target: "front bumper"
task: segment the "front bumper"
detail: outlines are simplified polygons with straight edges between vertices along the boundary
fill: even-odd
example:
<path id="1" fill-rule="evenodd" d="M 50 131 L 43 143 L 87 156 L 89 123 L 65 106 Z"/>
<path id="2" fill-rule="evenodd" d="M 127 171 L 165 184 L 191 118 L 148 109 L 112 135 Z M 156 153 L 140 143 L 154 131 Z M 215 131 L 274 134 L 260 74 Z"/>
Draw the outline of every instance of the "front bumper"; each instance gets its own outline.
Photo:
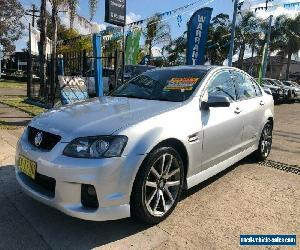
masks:
<path id="1" fill-rule="evenodd" d="M 134 179 L 139 167 L 144 159 L 144 155 L 136 155 L 116 158 L 100 159 L 75 159 L 61 155 L 66 144 L 64 143 L 59 143 L 49 152 L 44 152 L 39 150 L 30 144 L 24 136 L 19 141 L 16 154 L 16 163 L 18 160 L 18 156 L 22 155 L 31 160 L 37 162 L 37 173 L 48 178 L 55 180 L 55 190 L 53 195 L 49 194 L 48 190 L 37 185 L 28 177 L 19 171 L 18 167 L 15 168 L 17 181 L 26 193 L 33 198 L 45 204 L 53 207 L 71 216 L 86 220 L 101 221 L 125 218 L 130 216 L 130 195 Z M 81 189 L 83 184 L 93 185 L 96 191 L 99 205 L 98 208 L 89 208 L 82 205 L 81 198 Z"/>

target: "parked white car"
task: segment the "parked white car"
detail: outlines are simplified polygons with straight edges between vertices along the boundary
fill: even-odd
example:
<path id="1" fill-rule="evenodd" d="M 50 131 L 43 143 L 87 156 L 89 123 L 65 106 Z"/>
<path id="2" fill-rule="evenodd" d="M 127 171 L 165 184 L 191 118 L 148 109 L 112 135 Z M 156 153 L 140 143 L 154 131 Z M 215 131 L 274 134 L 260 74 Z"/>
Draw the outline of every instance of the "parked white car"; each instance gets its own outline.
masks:
<path id="1" fill-rule="evenodd" d="M 274 116 L 274 104 L 272 96 L 264 92 L 252 77 L 240 70 L 228 67 L 198 66 L 185 66 L 159 69 L 148 71 L 119 87 L 111 96 L 101 97 L 51 110 L 33 119 L 18 142 L 16 153 L 16 178 L 25 192 L 34 198 L 67 214 L 81 219 L 98 221 L 118 219 L 133 216 L 151 224 L 159 223 L 171 214 L 180 198 L 183 189 L 188 189 L 211 177 L 251 154 L 259 161 L 266 159 L 271 151 Z"/>

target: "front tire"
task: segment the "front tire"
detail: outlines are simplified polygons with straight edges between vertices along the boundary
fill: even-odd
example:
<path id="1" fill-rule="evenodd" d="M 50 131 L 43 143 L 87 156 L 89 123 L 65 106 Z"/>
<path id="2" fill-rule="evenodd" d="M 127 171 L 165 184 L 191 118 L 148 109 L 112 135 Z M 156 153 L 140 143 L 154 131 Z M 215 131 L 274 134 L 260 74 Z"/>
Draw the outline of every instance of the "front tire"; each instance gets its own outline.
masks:
<path id="1" fill-rule="evenodd" d="M 176 206 L 180 197 L 184 180 L 184 167 L 182 159 L 176 150 L 170 147 L 163 147 L 154 150 L 148 155 L 137 174 L 133 187 L 131 198 L 131 215 L 148 224 L 156 224 L 162 221 L 170 215 Z"/>
<path id="2" fill-rule="evenodd" d="M 270 121 L 264 127 L 262 131 L 260 139 L 259 144 L 257 151 L 254 152 L 254 156 L 256 160 L 261 161 L 262 161 L 266 160 L 269 155 L 271 151 L 272 145 L 272 137 L 273 127 Z"/>

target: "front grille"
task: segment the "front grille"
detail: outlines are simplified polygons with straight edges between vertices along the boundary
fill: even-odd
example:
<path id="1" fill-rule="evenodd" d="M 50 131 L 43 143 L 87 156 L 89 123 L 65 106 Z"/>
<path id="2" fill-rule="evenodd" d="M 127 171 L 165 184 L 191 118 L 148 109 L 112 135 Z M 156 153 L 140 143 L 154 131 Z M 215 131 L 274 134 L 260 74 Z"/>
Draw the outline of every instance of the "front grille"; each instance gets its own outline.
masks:
<path id="1" fill-rule="evenodd" d="M 47 132 L 29 126 L 28 129 L 28 139 L 31 144 L 36 147 L 41 149 L 49 151 L 53 149 L 56 144 L 61 140 L 61 137 L 57 135 Z M 42 140 L 40 144 L 38 146 L 35 142 L 35 139 L 37 135 L 40 131 L 42 134 Z"/>
<path id="2" fill-rule="evenodd" d="M 55 179 L 38 173 L 37 172 L 34 180 L 29 177 L 21 172 L 20 171 L 19 176 L 23 182 L 32 189 L 41 194 L 50 198 L 54 198 L 55 196 L 55 189 L 56 183 Z"/>

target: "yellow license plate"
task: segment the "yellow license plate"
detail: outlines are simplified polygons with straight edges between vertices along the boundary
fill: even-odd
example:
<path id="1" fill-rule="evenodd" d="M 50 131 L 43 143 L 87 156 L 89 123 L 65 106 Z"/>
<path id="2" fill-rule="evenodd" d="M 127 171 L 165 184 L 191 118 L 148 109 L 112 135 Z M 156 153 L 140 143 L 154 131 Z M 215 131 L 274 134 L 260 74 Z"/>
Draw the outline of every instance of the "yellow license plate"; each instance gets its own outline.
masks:
<path id="1" fill-rule="evenodd" d="M 21 155 L 20 154 L 18 161 L 18 166 L 19 170 L 25 174 L 26 175 L 33 179 L 35 179 L 36 172 L 37 170 L 37 166 L 36 162 L 33 161 Z"/>

